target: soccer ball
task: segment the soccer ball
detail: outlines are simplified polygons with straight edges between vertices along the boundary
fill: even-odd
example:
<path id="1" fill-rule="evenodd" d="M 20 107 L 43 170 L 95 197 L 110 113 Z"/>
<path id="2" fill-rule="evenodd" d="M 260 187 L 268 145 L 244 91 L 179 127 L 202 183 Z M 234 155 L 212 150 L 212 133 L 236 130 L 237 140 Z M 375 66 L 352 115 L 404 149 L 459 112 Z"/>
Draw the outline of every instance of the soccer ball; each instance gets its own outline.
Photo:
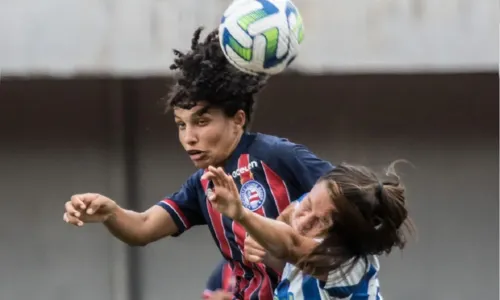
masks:
<path id="1" fill-rule="evenodd" d="M 304 37 L 304 26 L 298 10 L 290 0 L 235 0 L 225 11 L 219 27 L 219 39 L 224 54 L 230 63 L 240 70 L 250 74 L 264 74 L 273 75 L 281 72 L 294 60 L 298 53 L 300 45 Z"/>

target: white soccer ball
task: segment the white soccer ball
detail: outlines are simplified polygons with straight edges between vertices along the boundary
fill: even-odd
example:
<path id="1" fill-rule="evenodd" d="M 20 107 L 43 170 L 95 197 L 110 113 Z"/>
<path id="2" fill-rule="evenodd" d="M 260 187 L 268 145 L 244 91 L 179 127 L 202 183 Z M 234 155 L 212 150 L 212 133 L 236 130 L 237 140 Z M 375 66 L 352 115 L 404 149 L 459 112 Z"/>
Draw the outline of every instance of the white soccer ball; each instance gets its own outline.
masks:
<path id="1" fill-rule="evenodd" d="M 225 11 L 219 27 L 219 38 L 222 49 L 229 62 L 241 71 L 251 74 L 265 74 L 272 75 L 282 72 L 295 58 L 298 54 L 300 45 L 304 37 L 304 28 L 301 16 L 295 5 L 289 0 L 235 0 Z"/>

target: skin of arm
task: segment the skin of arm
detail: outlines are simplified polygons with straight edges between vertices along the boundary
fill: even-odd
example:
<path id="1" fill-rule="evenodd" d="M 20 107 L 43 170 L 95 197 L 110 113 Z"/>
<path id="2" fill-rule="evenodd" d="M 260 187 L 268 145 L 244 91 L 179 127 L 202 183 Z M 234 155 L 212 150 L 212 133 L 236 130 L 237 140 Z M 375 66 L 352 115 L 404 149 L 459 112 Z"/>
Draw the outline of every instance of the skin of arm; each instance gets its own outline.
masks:
<path id="1" fill-rule="evenodd" d="M 156 205 L 143 212 L 136 212 L 124 209 L 118 206 L 116 208 L 108 219 L 104 223 L 110 233 L 125 243 L 132 246 L 143 246 L 167 236 L 175 234 L 178 230 L 177 226 L 169 213 L 165 211 L 162 207 Z"/>
<path id="2" fill-rule="evenodd" d="M 268 266 L 270 267 L 279 273 L 282 271 L 286 263 L 286 261 L 277 258 L 272 255 L 271 255 L 268 251 L 263 259 L 263 263 Z M 290 218 L 295 208 L 295 203 L 291 203 L 278 217 L 277 220 L 283 222 L 288 225 L 290 225 Z"/>
<path id="3" fill-rule="evenodd" d="M 269 254 L 278 259 L 294 264 L 303 256 L 308 254 L 319 244 L 313 239 L 301 236 L 290 226 L 280 220 L 275 220 L 269 219 L 252 212 L 245 208 L 241 217 L 238 221 L 257 242 L 269 252 Z"/>
<path id="4" fill-rule="evenodd" d="M 257 242 L 264 247 L 275 261 L 270 263 L 277 263 L 281 262 L 281 266 L 283 266 L 283 262 L 287 262 L 296 265 L 299 260 L 310 253 L 319 243 L 314 239 L 302 236 L 296 232 L 293 228 L 282 221 L 274 220 L 264 217 L 250 211 L 245 208 L 245 212 L 238 221 Z M 323 281 L 327 280 L 328 274 L 310 274 Z"/>

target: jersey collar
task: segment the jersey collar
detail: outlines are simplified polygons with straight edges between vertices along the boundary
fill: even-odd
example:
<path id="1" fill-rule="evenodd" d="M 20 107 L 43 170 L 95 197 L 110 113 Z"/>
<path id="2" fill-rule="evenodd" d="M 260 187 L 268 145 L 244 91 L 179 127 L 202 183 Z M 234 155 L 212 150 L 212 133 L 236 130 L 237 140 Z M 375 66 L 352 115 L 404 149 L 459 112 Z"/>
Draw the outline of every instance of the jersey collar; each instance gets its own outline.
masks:
<path id="1" fill-rule="evenodd" d="M 255 139 L 257 134 L 245 132 L 242 135 L 240 140 L 237 146 L 224 165 L 226 167 L 231 164 L 234 160 L 236 160 L 243 154 L 248 153 L 248 150 L 250 146 Z"/>

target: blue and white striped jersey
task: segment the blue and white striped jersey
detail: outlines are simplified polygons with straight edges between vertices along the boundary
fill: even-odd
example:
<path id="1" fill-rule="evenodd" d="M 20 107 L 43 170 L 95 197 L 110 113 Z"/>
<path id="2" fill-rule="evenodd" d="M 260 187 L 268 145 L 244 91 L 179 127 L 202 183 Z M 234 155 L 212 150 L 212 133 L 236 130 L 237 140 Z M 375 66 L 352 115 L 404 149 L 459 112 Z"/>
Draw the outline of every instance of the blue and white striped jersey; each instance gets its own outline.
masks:
<path id="1" fill-rule="evenodd" d="M 333 300 L 337 299 L 348 300 L 383 300 L 381 295 L 379 286 L 378 273 L 380 266 L 377 256 L 369 256 L 366 261 L 359 259 L 351 269 L 349 264 L 340 269 L 331 271 L 328 276 L 326 282 L 322 281 L 304 273 L 291 264 L 287 263 L 283 271 L 281 280 L 274 292 L 274 300 Z M 295 201 L 296 208 L 297 207 L 307 194 L 305 194 Z M 320 243 L 323 239 L 315 239 Z"/>
<path id="2" fill-rule="evenodd" d="M 353 268 L 343 277 L 340 270 L 335 270 L 329 273 L 327 281 L 325 282 L 305 274 L 294 266 L 290 264 L 286 265 L 283 271 L 282 280 L 274 291 L 274 300 L 326 300 L 331 299 L 354 300 L 382 300 L 379 289 L 379 282 L 378 278 L 379 262 L 377 256 L 370 256 L 367 261 L 359 260 Z M 344 270 L 349 270 L 346 266 Z"/>

